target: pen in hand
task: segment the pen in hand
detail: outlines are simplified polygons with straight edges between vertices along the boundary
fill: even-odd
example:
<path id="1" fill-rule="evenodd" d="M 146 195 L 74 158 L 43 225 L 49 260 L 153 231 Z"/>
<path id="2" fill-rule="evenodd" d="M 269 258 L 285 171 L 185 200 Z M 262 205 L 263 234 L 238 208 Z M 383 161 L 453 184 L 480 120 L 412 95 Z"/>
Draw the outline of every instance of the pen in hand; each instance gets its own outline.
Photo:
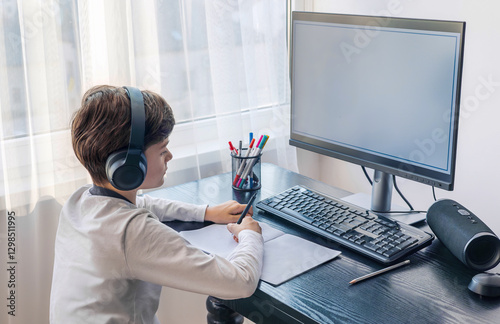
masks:
<path id="1" fill-rule="evenodd" d="M 242 221 L 244 217 L 245 217 L 249 210 L 257 195 L 257 192 L 253 194 L 253 195 L 248 202 L 246 206 L 241 215 L 236 223 L 237 224 L 241 224 Z"/>

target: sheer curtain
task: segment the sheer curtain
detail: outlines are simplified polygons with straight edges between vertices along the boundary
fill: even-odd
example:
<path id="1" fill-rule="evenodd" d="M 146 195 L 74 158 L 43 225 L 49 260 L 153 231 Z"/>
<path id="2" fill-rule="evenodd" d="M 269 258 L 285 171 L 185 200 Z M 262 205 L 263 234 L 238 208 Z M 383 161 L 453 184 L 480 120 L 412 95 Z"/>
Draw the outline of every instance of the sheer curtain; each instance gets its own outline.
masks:
<path id="1" fill-rule="evenodd" d="M 8 314 L 9 307 L 0 313 L 0 323 L 48 323 L 48 308 L 53 257 L 53 244 L 60 208 L 71 192 L 91 180 L 72 153 L 68 123 L 86 89 L 96 84 L 131 85 L 161 93 L 173 108 L 177 122 L 170 144 L 175 158 L 170 164 L 166 185 L 173 185 L 230 170 L 228 141 L 248 143 L 248 133 L 271 135 L 262 159 L 296 171 L 295 151 L 288 146 L 289 110 L 289 87 L 286 33 L 287 1 L 175 0 L 138 1 L 132 0 L 81 1 L 73 0 L 1 0 L 0 6 L 0 213 L 1 265 L 15 267 L 13 273 L 2 271 L 0 278 L 3 288 L 0 297 L 14 306 L 15 317 Z M 13 289 L 6 289 L 10 281 L 15 285 Z M 16 214 L 10 224 L 8 216 Z M 15 303 L 7 300 L 14 295 Z"/>

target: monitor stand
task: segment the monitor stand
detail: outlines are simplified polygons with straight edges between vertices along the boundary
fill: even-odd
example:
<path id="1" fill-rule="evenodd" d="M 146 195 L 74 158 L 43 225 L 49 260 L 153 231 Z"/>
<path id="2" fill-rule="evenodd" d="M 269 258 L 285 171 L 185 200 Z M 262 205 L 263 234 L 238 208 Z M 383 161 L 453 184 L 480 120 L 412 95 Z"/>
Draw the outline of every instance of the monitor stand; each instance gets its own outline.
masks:
<path id="1" fill-rule="evenodd" d="M 374 212 L 378 212 L 383 213 L 391 210 L 391 206 L 393 183 L 393 179 L 392 175 L 376 170 L 375 169 L 373 178 L 372 189 L 371 210 Z"/>
<path id="2" fill-rule="evenodd" d="M 398 221 L 411 225 L 421 222 L 426 219 L 426 213 L 404 213 L 406 212 L 398 213 L 388 213 L 388 211 L 404 211 L 409 209 L 392 203 L 392 196 L 393 180 L 392 175 L 376 170 L 375 169 L 372 190 L 372 195 L 370 195 L 363 193 L 354 194 L 343 198 L 342 199 L 350 203 L 372 211 L 377 214 L 390 217 Z"/>

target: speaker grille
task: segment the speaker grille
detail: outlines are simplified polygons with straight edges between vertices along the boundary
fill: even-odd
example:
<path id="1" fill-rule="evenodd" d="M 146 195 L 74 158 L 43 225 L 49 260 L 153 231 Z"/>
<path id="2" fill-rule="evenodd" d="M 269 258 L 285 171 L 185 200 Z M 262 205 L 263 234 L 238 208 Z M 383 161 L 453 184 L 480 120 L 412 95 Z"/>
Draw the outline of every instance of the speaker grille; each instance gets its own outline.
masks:
<path id="1" fill-rule="evenodd" d="M 488 269 L 495 267 L 500 261 L 500 244 L 498 238 L 490 233 L 478 233 L 469 241 L 464 250 L 464 255 L 466 262 L 471 268 L 479 270 Z"/>

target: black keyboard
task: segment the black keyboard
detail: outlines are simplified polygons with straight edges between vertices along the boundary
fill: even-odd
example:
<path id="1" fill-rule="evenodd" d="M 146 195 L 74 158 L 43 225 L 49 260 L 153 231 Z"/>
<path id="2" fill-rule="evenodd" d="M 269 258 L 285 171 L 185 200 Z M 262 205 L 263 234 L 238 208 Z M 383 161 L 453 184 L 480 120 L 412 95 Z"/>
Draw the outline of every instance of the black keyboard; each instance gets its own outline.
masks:
<path id="1" fill-rule="evenodd" d="M 256 207 L 300 226 L 323 237 L 334 241 L 363 255 L 385 264 L 392 264 L 407 255 L 417 251 L 431 243 L 435 236 L 414 227 L 374 213 L 343 201 L 325 195 L 302 186 L 295 186 L 283 192 L 258 202 Z"/>

